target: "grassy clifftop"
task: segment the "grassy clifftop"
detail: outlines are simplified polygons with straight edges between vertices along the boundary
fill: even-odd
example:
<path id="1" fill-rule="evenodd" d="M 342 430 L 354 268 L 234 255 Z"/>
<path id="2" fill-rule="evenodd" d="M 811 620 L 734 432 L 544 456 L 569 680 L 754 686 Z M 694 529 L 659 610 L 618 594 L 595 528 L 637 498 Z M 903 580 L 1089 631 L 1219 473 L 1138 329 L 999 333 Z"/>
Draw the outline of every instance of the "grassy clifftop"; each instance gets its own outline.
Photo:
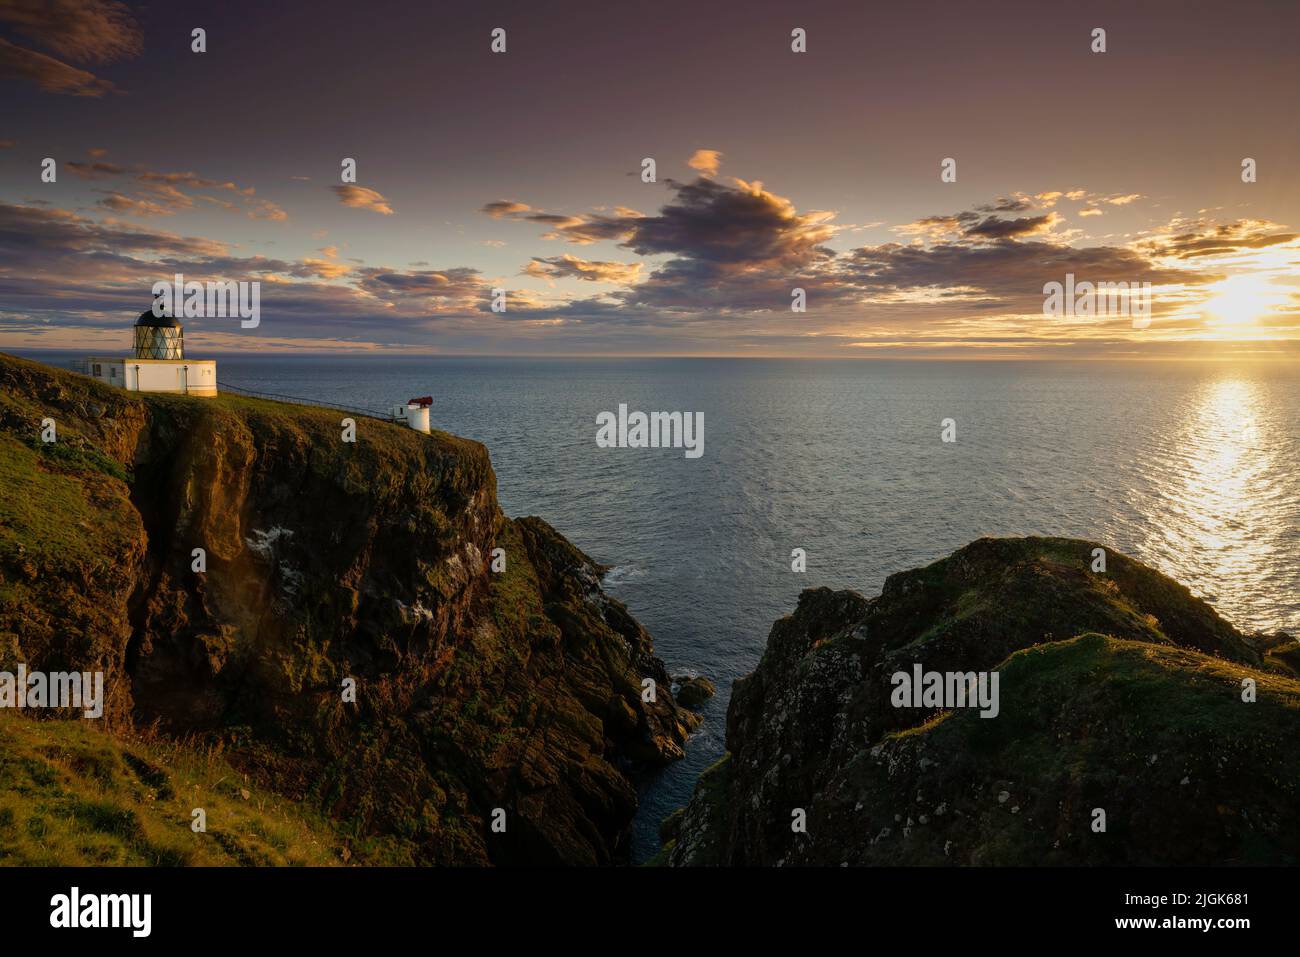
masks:
<path id="1" fill-rule="evenodd" d="M 509 520 L 499 511 L 488 453 L 479 443 L 358 418 L 355 443 L 343 441 L 342 412 L 231 396 L 203 399 L 126 393 L 38 363 L 0 357 L 0 669 L 103 670 L 108 690 L 103 730 L 129 736 L 138 727 L 223 750 L 225 762 L 257 787 L 326 818 L 359 860 L 411 863 L 599 863 L 619 859 L 636 801 L 626 770 L 677 758 L 694 716 L 677 708 L 648 634 L 600 590 L 597 566 L 541 520 Z M 647 677 L 659 683 L 656 701 L 643 702 L 639 689 Z M 504 835 L 491 830 L 488 819 L 498 807 L 507 815 Z M 41 441 L 45 419 L 54 419 L 57 442 Z M 489 567 L 496 548 L 505 549 L 505 570 Z"/>
<path id="2" fill-rule="evenodd" d="M 727 757 L 703 777 L 689 806 L 666 825 L 666 859 L 675 864 L 1227 864 L 1300 862 L 1300 827 L 1293 813 L 1300 795 L 1300 686 L 1296 642 L 1288 636 L 1243 635 L 1180 584 L 1111 550 L 1103 573 L 1091 571 L 1095 543 L 1062 539 L 982 539 L 927 567 L 891 576 L 877 598 L 819 588 L 804 592 L 794 614 L 775 623 L 757 671 L 736 683 L 728 712 Z M 897 707 L 891 698 L 895 673 L 913 674 L 917 665 L 926 673 L 998 672 L 1000 707 L 995 718 L 961 707 Z M 807 825 L 802 832 L 791 825 L 800 810 Z"/>
<path id="3" fill-rule="evenodd" d="M 325 866 L 342 861 L 343 845 L 328 822 L 310 810 L 257 787 L 213 751 L 160 740 L 122 739 L 79 721 L 33 721 L 0 712 L 0 865 L 50 866 L 76 864 L 119 866 L 234 865 Z M 196 807 L 206 814 L 204 834 L 191 829 Z"/>

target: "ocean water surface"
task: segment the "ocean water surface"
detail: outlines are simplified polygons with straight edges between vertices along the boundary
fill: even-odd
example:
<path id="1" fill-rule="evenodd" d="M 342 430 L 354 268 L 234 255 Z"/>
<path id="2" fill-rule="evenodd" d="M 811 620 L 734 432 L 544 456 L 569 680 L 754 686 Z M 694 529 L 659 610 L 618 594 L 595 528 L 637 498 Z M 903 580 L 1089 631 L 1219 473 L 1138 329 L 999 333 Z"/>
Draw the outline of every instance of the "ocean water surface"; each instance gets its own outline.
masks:
<path id="1" fill-rule="evenodd" d="M 682 761 L 643 784 L 634 855 L 642 861 L 658 849 L 658 822 L 688 799 L 697 775 L 721 755 L 730 682 L 754 668 L 773 620 L 792 611 L 801 588 L 825 585 L 875 595 L 889 574 L 933 561 L 980 536 L 1055 535 L 1093 539 L 1145 561 L 1184 583 L 1242 629 L 1300 631 L 1300 368 L 1279 364 L 828 361 L 811 360 L 219 357 L 219 380 L 229 385 L 381 410 L 414 396 L 432 395 L 434 427 L 484 442 L 492 454 L 501 505 L 510 516 L 539 515 L 599 561 L 615 566 L 605 584 L 650 630 L 670 673 L 706 673 L 720 689 Z M 632 410 L 704 412 L 704 455 L 688 460 L 680 449 L 604 449 L 595 444 L 597 415 L 624 403 Z M 807 549 L 807 573 L 791 572 L 793 548 Z M 941 421 L 955 419 L 957 442 L 941 442 Z"/>

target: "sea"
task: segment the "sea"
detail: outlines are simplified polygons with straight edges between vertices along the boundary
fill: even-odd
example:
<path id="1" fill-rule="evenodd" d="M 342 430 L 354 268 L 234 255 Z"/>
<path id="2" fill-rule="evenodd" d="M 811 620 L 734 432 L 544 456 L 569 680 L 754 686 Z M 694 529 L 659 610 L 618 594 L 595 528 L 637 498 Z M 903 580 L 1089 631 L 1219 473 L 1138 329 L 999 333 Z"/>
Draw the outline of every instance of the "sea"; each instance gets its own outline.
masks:
<path id="1" fill-rule="evenodd" d="M 1156 567 L 1189 587 L 1242 630 L 1300 632 L 1300 366 L 1284 363 L 905 361 L 862 360 L 217 356 L 222 384 L 381 411 L 414 397 L 431 395 L 433 427 L 483 442 L 491 452 L 501 505 L 508 515 L 539 515 L 598 561 L 612 566 L 604 584 L 648 628 L 671 674 L 709 676 L 719 687 L 683 760 L 640 783 L 641 803 L 635 824 L 634 860 L 643 861 L 659 850 L 658 823 L 688 800 L 698 775 L 724 752 L 725 714 L 732 682 L 755 668 L 773 622 L 792 611 L 802 588 L 825 586 L 876 595 L 888 574 L 933 562 L 980 536 L 1052 535 L 1093 539 Z M 703 455 L 689 458 L 681 448 L 607 448 L 596 443 L 598 415 L 629 411 L 703 413 Z M 795 548 L 806 554 L 806 572 L 792 570 Z"/>

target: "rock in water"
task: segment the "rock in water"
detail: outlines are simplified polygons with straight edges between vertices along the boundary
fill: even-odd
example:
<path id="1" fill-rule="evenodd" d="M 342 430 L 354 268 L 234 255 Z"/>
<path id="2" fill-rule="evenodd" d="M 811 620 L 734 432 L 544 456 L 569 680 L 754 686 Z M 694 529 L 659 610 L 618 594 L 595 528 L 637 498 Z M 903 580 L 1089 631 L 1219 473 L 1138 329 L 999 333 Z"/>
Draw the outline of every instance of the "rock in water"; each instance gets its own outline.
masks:
<path id="1" fill-rule="evenodd" d="M 1300 690 L 1294 642 L 1239 633 L 1181 585 L 1122 555 L 1109 553 L 1106 574 L 1090 572 L 1093 543 L 1061 539 L 981 539 L 931 566 L 889 577 L 879 598 L 815 588 L 802 593 L 796 613 L 775 623 L 757 670 L 735 684 L 727 715 L 727 757 L 703 774 L 685 811 L 664 831 L 672 864 L 990 864 L 994 865 L 1295 863 L 1299 861 Z M 988 718 L 972 707 L 895 707 L 893 675 L 915 673 L 956 674 L 997 671 L 1001 682 L 997 716 Z M 792 828 L 792 814 L 806 813 L 806 832 Z M 1257 688 L 1257 701 L 1243 700 L 1248 678 Z"/>
<path id="2" fill-rule="evenodd" d="M 696 710 L 716 694 L 715 684 L 708 678 L 703 676 L 683 677 L 678 684 L 676 700 L 679 705 L 689 709 Z"/>

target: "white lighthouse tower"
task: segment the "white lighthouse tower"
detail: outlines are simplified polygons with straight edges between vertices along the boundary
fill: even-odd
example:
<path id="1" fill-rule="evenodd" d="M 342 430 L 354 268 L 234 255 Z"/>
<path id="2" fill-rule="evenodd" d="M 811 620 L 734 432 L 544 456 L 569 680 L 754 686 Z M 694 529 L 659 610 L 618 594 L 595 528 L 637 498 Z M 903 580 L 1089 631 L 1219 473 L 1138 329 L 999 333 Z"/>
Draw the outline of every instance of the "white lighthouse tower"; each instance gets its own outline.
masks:
<path id="1" fill-rule="evenodd" d="M 184 351 L 183 327 L 174 317 L 166 314 L 156 315 L 151 308 L 140 314 L 133 328 L 134 342 L 133 356 L 127 357 L 89 356 L 75 364 L 78 370 L 100 381 L 132 391 L 174 393 L 208 397 L 217 396 L 216 361 L 186 359 Z"/>
<path id="2" fill-rule="evenodd" d="M 424 433 L 430 433 L 430 408 L 432 404 L 432 396 L 413 398 L 408 401 L 405 411 L 406 421 L 411 428 Z"/>

